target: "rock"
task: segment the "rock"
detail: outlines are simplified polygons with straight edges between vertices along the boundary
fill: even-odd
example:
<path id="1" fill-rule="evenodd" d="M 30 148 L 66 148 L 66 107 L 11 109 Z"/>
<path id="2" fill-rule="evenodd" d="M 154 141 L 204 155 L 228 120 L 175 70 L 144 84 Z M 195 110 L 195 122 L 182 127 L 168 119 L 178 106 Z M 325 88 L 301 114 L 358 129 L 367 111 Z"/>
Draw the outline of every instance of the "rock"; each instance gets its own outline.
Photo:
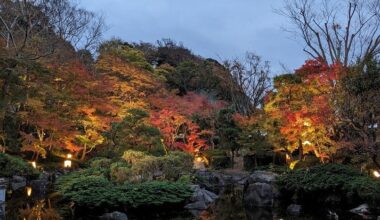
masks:
<path id="1" fill-rule="evenodd" d="M 302 206 L 297 204 L 292 204 L 288 206 L 286 212 L 290 215 L 295 216 L 299 216 L 301 214 L 302 210 Z"/>
<path id="2" fill-rule="evenodd" d="M 205 196 L 208 196 L 214 201 L 218 198 L 218 197 L 219 196 L 214 193 L 210 191 L 202 189 L 202 193 L 203 192 Z"/>
<path id="3" fill-rule="evenodd" d="M 36 179 L 38 180 L 34 180 L 30 181 L 30 186 L 32 187 L 33 193 L 34 196 L 41 197 L 41 198 L 45 196 L 48 190 L 49 181 L 45 179 Z"/>
<path id="4" fill-rule="evenodd" d="M 108 213 L 107 213 L 103 215 L 100 217 L 98 218 L 101 220 L 128 220 L 128 218 L 126 214 L 121 212 L 115 211 L 116 212 Z"/>
<path id="5" fill-rule="evenodd" d="M 274 201 L 274 197 L 273 188 L 270 184 L 266 183 L 257 182 L 257 183 L 250 184 L 245 188 L 243 198 L 244 204 L 250 207 L 273 207 Z"/>
<path id="6" fill-rule="evenodd" d="M 207 209 L 208 205 L 204 202 L 206 201 L 197 201 L 186 205 L 184 208 L 192 210 L 203 210 Z"/>
<path id="7" fill-rule="evenodd" d="M 275 181 L 278 176 L 278 174 L 272 172 L 264 171 L 255 171 L 254 173 L 249 176 L 247 180 L 249 184 L 253 183 L 257 183 L 256 182 L 272 184 L 276 182 Z"/>
<path id="8" fill-rule="evenodd" d="M 337 213 L 333 211 L 328 210 L 328 211 L 327 215 L 328 219 L 333 220 L 339 220 L 339 217 Z"/>
<path id="9" fill-rule="evenodd" d="M 228 182 L 228 178 L 221 174 L 217 172 L 203 171 L 199 170 L 195 172 L 195 176 L 196 176 L 205 181 L 206 186 L 211 187 L 209 188 L 216 187 L 226 186 Z"/>
<path id="10" fill-rule="evenodd" d="M 370 213 L 369 209 L 369 205 L 367 204 L 363 204 L 355 208 L 350 210 L 351 213 L 357 214 L 363 216 L 369 215 Z"/>
<path id="11" fill-rule="evenodd" d="M 193 203 L 190 203 L 185 206 L 186 209 L 193 210 L 203 210 L 207 209 L 209 205 L 215 201 L 218 197 L 216 194 L 207 190 L 203 189 L 198 185 L 191 185 L 190 188 L 194 191 L 192 197 L 191 195 L 190 201 Z"/>
<path id="12" fill-rule="evenodd" d="M 26 178 L 19 176 L 13 176 L 11 182 L 11 186 L 12 190 L 16 190 L 15 191 L 19 189 L 24 188 L 26 185 Z"/>

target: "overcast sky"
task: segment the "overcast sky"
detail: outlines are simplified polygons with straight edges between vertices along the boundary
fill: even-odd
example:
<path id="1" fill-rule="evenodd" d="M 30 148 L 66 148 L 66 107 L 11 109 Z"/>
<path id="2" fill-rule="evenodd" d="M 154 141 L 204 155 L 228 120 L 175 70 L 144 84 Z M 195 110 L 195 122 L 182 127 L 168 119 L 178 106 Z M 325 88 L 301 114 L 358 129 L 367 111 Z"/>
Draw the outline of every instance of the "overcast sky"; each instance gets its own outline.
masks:
<path id="1" fill-rule="evenodd" d="M 280 28 L 287 23 L 286 19 L 274 13 L 274 9 L 279 9 L 282 5 L 282 0 L 81 0 L 81 5 L 89 10 L 102 13 L 109 28 L 105 35 L 105 38 L 117 37 L 129 42 L 154 42 L 159 39 L 170 38 L 182 43 L 196 54 L 220 60 L 242 57 L 246 51 L 255 52 L 271 62 L 273 75 L 279 75 L 282 71 L 280 62 L 292 70 L 300 66 L 307 57 L 302 50 L 302 42 L 298 42 L 288 33 Z"/>

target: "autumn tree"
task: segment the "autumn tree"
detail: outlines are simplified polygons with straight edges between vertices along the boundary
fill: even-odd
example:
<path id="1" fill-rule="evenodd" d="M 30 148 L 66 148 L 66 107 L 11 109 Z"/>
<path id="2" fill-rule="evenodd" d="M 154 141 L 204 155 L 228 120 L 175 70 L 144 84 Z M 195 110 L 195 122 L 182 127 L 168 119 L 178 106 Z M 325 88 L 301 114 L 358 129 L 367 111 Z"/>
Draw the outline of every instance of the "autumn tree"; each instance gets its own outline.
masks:
<path id="1" fill-rule="evenodd" d="M 334 109 L 331 104 L 331 97 L 334 90 L 334 81 L 339 74 L 340 66 L 327 66 L 323 61 L 311 60 L 306 62 L 304 66 L 297 70 L 295 74 L 287 74 L 279 76 L 274 79 L 274 86 L 275 90 L 268 94 L 265 106 L 265 111 L 268 117 L 267 130 L 276 150 L 283 151 L 293 160 L 302 160 L 306 154 L 312 153 L 322 161 L 328 160 L 335 151 L 337 146 L 332 138 L 334 135 L 333 127 L 335 123 Z M 297 159 L 292 157 L 296 151 L 298 155 Z"/>
<path id="2" fill-rule="evenodd" d="M 362 63 L 373 57 L 378 55 L 380 51 L 380 33 L 379 29 L 380 19 L 379 13 L 380 7 L 380 2 L 377 0 L 356 0 L 352 1 L 344 0 L 331 1 L 327 0 L 285 0 L 285 6 L 277 12 L 286 17 L 291 21 L 294 28 L 289 30 L 294 33 L 304 41 L 305 45 L 304 51 L 315 59 L 320 59 L 327 64 L 341 63 L 345 68 L 354 63 L 358 60 Z"/>
<path id="3" fill-rule="evenodd" d="M 204 96 L 198 95 L 194 93 L 190 93 L 187 95 L 182 97 L 178 96 L 161 97 L 152 97 L 151 104 L 157 109 L 152 113 L 151 120 L 152 124 L 158 127 L 164 137 L 164 142 L 170 149 L 180 149 L 191 152 L 196 152 L 207 148 L 211 145 L 213 145 L 212 141 L 214 134 L 213 129 L 201 129 L 194 119 L 193 116 L 197 115 L 203 117 L 208 117 L 214 114 L 217 110 L 223 106 L 223 102 L 217 101 L 211 102 Z"/>

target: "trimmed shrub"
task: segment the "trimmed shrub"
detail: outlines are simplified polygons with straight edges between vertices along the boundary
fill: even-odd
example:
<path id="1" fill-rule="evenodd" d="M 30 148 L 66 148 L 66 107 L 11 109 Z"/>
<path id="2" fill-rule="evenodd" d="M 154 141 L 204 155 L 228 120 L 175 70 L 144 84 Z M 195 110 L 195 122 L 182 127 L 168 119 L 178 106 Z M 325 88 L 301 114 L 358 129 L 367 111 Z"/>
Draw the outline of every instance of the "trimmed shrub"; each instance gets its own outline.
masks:
<path id="1" fill-rule="evenodd" d="M 278 182 L 279 188 L 285 192 L 290 192 L 295 194 L 299 200 L 318 202 L 315 198 L 323 202 L 326 198 L 332 194 L 341 198 L 341 200 L 347 203 L 354 202 L 358 203 L 365 202 L 372 204 L 380 204 L 380 181 L 364 175 L 350 166 L 339 164 L 325 164 L 308 168 L 304 168 L 288 172 L 285 174 L 279 177 Z"/>
<path id="2" fill-rule="evenodd" d="M 112 163 L 110 167 L 110 177 L 112 182 L 121 183 L 123 183 L 130 179 L 131 175 L 132 177 L 132 172 L 131 167 L 129 164 L 124 161 L 120 162 Z"/>
<path id="3" fill-rule="evenodd" d="M 176 152 L 171 152 L 167 155 L 159 157 L 148 155 L 142 152 L 129 150 L 124 153 L 123 157 L 131 166 L 131 170 L 127 170 L 128 174 L 128 182 L 141 182 L 145 181 L 152 180 L 157 176 L 159 176 L 167 180 L 176 180 L 180 177 L 182 173 L 187 173 L 191 172 L 193 164 L 192 156 L 184 152 L 174 151 Z"/>
<path id="4" fill-rule="evenodd" d="M 9 155 L 4 153 L 0 153 L 0 176 L 3 177 L 11 177 L 15 175 L 24 176 L 36 177 L 39 175 L 39 171 L 35 169 L 28 163 L 22 159 L 18 157 L 12 156 Z"/>
<path id="5" fill-rule="evenodd" d="M 94 158 L 89 161 L 89 163 L 90 167 L 95 168 L 109 168 L 112 162 L 112 160 L 107 158 L 99 157 L 98 158 Z"/>
<path id="6" fill-rule="evenodd" d="M 74 202 L 79 206 L 91 209 L 98 208 L 114 208 L 118 207 L 137 208 L 144 206 L 159 206 L 167 204 L 174 204 L 183 202 L 191 196 L 193 192 L 187 184 L 176 182 L 163 182 L 155 181 L 138 184 L 131 184 L 115 185 L 103 176 L 90 175 L 88 176 L 84 175 L 80 176 L 70 174 L 63 177 L 57 182 L 57 188 L 64 198 Z"/>

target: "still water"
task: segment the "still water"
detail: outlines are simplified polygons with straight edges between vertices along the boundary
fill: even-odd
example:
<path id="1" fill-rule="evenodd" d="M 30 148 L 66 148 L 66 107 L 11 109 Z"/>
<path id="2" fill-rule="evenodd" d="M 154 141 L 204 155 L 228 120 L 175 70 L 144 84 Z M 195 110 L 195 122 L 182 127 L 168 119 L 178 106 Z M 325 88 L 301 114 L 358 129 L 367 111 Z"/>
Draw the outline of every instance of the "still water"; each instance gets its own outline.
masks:
<path id="1" fill-rule="evenodd" d="M 274 209 L 248 209 L 244 207 L 242 200 L 243 192 L 241 187 L 230 187 L 220 188 L 219 193 L 220 198 L 211 206 L 207 210 L 197 214 L 197 217 L 180 207 L 163 210 L 161 209 L 142 210 L 133 210 L 127 211 L 129 220 L 164 220 L 168 219 L 173 220 L 191 220 L 195 219 L 210 220 L 278 220 L 282 219 L 287 220 L 311 220 L 334 219 L 333 217 L 330 218 L 324 214 L 320 213 L 315 213 L 312 215 L 307 215 L 300 217 L 288 217 L 282 208 Z M 97 219 L 98 213 L 81 213 L 74 209 L 72 204 L 62 203 L 57 195 L 53 193 L 46 195 L 42 195 L 34 194 L 25 189 L 25 191 L 13 193 L 8 193 L 6 205 L 6 220 L 56 220 L 65 219 L 90 220 Z M 364 219 L 357 216 L 351 216 L 346 213 L 339 213 L 340 219 L 346 220 L 355 219 Z"/>

